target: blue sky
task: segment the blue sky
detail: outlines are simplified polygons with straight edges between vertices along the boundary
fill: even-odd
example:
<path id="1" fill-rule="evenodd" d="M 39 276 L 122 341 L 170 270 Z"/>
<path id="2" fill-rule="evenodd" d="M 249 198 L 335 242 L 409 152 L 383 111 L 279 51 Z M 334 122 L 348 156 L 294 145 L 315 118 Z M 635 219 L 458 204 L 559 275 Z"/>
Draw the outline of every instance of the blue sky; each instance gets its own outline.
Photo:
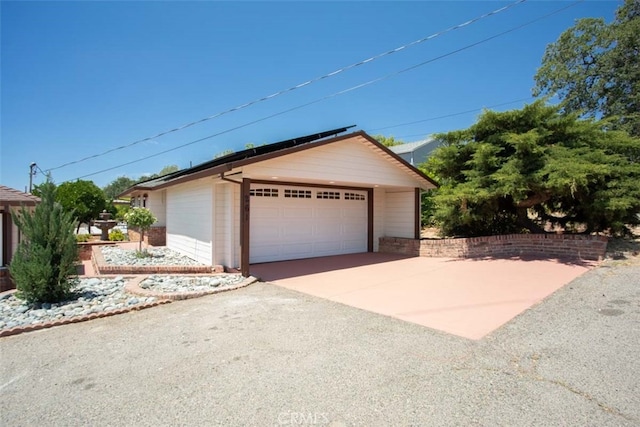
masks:
<path id="1" fill-rule="evenodd" d="M 451 27 L 511 3 L 491 1 L 327 2 L 1 2 L 1 140 L 0 183 L 22 190 L 29 184 L 29 164 L 35 161 L 42 172 L 224 111 L 296 85 Z M 246 143 L 263 144 L 354 124 L 371 134 L 382 134 L 413 142 L 434 133 L 464 128 L 475 122 L 478 111 L 435 120 L 425 120 L 528 98 L 546 46 L 581 17 L 603 17 L 610 22 L 620 1 L 584 1 L 557 14 L 500 37 L 370 85 L 250 125 L 246 124 L 442 56 L 547 14 L 573 2 L 528 0 L 499 14 L 304 87 L 185 129 L 105 155 L 51 171 L 56 183 L 83 177 L 102 187 L 122 175 L 136 178 L 174 164 L 182 168 L 209 160 L 224 150 L 242 150 Z M 218 133 L 224 134 L 148 159 L 144 157 Z M 500 106 L 496 110 L 520 108 L 527 100 Z M 38 171 L 33 183 L 43 182 L 44 176 Z M 115 169 L 86 177 L 109 167 Z M 424 120 L 412 125 L 395 125 Z"/>

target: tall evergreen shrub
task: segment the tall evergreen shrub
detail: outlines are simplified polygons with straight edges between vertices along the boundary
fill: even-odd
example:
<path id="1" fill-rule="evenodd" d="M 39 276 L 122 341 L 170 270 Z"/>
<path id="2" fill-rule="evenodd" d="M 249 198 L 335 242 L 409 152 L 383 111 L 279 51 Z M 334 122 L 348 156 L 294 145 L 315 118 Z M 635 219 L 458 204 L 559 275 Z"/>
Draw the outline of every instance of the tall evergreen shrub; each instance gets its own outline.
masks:
<path id="1" fill-rule="evenodd" d="M 41 201 L 32 212 L 23 207 L 17 212 L 12 212 L 12 218 L 22 234 L 23 238 L 20 243 L 9 267 L 13 279 L 19 292 L 19 296 L 31 303 L 58 302 L 69 298 L 75 282 L 71 277 L 76 271 L 77 248 L 76 241 L 73 231 L 74 227 L 73 214 L 64 210 L 60 204 L 55 202 L 55 195 L 56 187 L 52 182 L 48 181 L 41 186 Z"/>

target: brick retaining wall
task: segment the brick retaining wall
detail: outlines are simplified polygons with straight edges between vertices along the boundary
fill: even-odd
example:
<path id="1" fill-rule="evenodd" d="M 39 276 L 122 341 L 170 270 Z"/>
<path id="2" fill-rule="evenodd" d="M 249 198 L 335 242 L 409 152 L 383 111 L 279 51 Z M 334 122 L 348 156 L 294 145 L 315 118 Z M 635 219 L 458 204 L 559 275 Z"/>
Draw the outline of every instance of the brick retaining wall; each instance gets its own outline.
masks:
<path id="1" fill-rule="evenodd" d="M 102 252 L 99 246 L 92 247 L 92 265 L 97 274 L 102 275 L 115 275 L 138 274 L 204 274 L 219 273 L 225 270 L 220 266 L 209 266 L 203 265 L 181 266 L 177 265 L 173 266 L 160 265 L 156 266 L 147 265 L 135 266 L 130 266 L 110 265 L 105 262 Z"/>
<path id="2" fill-rule="evenodd" d="M 466 238 L 436 239 L 424 239 L 420 240 L 403 238 L 383 237 L 379 239 L 379 252 L 403 254 L 414 256 L 465 258 L 488 257 L 536 256 L 548 258 L 565 258 L 591 260 L 600 260 L 604 258 L 608 239 L 604 236 L 581 235 L 545 234 L 509 234 L 511 235 L 489 236 Z"/>
<path id="3" fill-rule="evenodd" d="M 162 226 L 155 226 L 157 227 L 152 227 L 145 233 L 144 238 L 144 243 L 153 246 L 166 246 L 166 227 Z M 127 230 L 129 241 L 136 242 L 140 242 L 140 233 L 138 229 L 131 227 L 130 226 Z"/>

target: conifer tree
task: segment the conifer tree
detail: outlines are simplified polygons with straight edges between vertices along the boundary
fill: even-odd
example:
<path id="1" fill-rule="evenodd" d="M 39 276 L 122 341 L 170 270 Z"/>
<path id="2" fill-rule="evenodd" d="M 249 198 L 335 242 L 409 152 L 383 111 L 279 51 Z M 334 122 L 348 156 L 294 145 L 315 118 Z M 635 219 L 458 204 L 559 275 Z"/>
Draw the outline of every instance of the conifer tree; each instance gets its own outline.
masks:
<path id="1" fill-rule="evenodd" d="M 12 212 L 12 217 L 23 237 L 9 267 L 13 279 L 19 292 L 19 296 L 31 303 L 56 302 L 62 301 L 69 297 L 75 283 L 71 276 L 76 273 L 77 246 L 75 236 L 73 232 L 74 224 L 71 212 L 65 211 L 60 204 L 55 202 L 55 185 L 49 180 L 40 186 L 41 201 L 32 212 L 24 207 L 17 212 Z"/>

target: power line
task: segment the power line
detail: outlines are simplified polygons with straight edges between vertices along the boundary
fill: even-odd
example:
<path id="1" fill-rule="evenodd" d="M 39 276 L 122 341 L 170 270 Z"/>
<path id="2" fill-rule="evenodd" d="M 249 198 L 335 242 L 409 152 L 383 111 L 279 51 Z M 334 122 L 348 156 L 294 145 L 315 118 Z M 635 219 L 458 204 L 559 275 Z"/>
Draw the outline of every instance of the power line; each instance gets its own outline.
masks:
<path id="1" fill-rule="evenodd" d="M 487 42 L 518 30 L 547 18 L 579 4 L 586 0 L 578 0 L 568 5 L 537 18 L 526 22 L 517 26 L 481 40 L 409 67 L 366 82 L 331 94 L 303 104 L 239 125 L 225 130 L 181 145 L 125 163 L 76 178 L 78 179 L 88 177 L 146 160 L 209 139 L 273 118 L 338 96 L 373 84 L 407 72 L 436 61 L 463 51 Z"/>
<path id="2" fill-rule="evenodd" d="M 533 95 L 528 97 L 519 99 L 489 106 L 485 107 L 472 109 L 450 114 L 428 118 L 415 121 L 409 122 L 377 128 L 369 129 L 369 131 L 376 131 L 410 125 L 420 123 L 442 119 L 457 116 L 479 111 L 485 108 L 494 108 L 506 105 L 524 101 L 534 99 Z"/>
<path id="3" fill-rule="evenodd" d="M 51 171 L 99 157 L 117 151 L 170 134 L 219 117 L 232 112 L 237 111 L 301 88 L 317 82 L 334 76 L 359 66 L 396 53 L 440 36 L 452 31 L 468 26 L 478 21 L 505 11 L 528 0 L 518 0 L 513 3 L 484 14 L 460 24 L 454 26 L 388 51 L 379 54 L 344 67 L 324 75 L 320 76 L 299 84 L 263 97 L 212 115 L 157 134 L 152 136 L 137 140 L 127 144 L 112 148 L 100 153 L 89 156 L 48 169 L 48 171 Z"/>

